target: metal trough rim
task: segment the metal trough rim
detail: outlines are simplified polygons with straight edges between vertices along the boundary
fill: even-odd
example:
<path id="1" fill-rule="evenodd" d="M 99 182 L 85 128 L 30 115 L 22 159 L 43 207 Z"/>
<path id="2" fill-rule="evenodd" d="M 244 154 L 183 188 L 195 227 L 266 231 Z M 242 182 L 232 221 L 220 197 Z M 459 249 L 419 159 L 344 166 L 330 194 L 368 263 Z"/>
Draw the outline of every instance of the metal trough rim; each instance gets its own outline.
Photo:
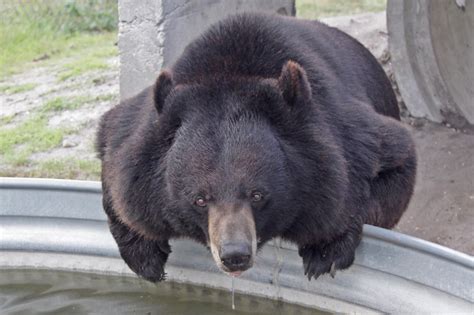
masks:
<path id="1" fill-rule="evenodd" d="M 285 243 L 267 246 L 262 252 L 261 266 L 240 280 L 248 293 L 284 300 L 288 302 L 314 307 L 318 306 L 335 311 L 370 311 L 379 310 L 385 312 L 434 310 L 434 307 L 443 307 L 443 301 L 449 301 L 451 305 L 443 310 L 466 310 L 473 301 L 472 288 L 464 288 L 458 281 L 473 283 L 474 258 L 470 256 L 445 247 L 396 232 L 365 225 L 362 243 L 357 252 L 355 266 L 332 279 L 324 277 L 310 283 L 302 275 L 300 260 L 293 245 Z M 72 255 L 114 260 L 121 268 L 109 268 L 125 275 L 133 275 L 120 261 L 116 246 L 109 233 L 100 203 L 101 186 L 99 182 L 48 179 L 0 178 L 0 199 L 6 202 L 0 202 L 0 252 L 0 267 L 15 267 L 15 255 L 17 264 L 28 255 L 30 260 L 48 253 L 52 255 Z M 230 284 L 224 275 L 219 274 L 205 249 L 188 241 L 175 241 L 173 245 L 175 257 L 170 257 L 168 272 L 172 281 L 192 283 L 218 288 L 227 288 Z M 51 198 L 54 193 L 80 194 L 81 202 L 94 201 L 87 205 L 87 217 L 69 218 L 66 208 L 57 209 L 45 216 L 40 213 L 21 213 L 21 204 L 28 199 L 20 197 L 28 191 L 38 193 L 41 198 Z M 408 285 L 420 292 L 427 289 L 428 295 L 441 295 L 428 302 L 439 305 L 423 305 L 420 300 L 427 298 L 422 292 L 415 304 L 408 295 L 397 298 L 398 291 L 391 292 L 393 301 L 391 305 L 380 305 L 371 295 L 385 295 L 376 292 L 382 288 L 368 288 L 366 293 L 359 282 L 367 281 L 366 286 L 377 286 L 377 282 L 370 282 L 371 274 L 385 281 L 395 281 L 394 288 Z M 73 229 L 81 239 L 61 239 L 60 235 L 67 236 Z M 432 275 L 420 275 L 412 270 L 417 268 L 416 264 Z M 441 279 L 439 284 L 431 278 L 435 276 Z M 399 252 L 409 256 L 404 258 L 398 257 Z M 39 233 L 27 239 L 34 230 Z M 189 257 L 198 261 L 189 262 Z M 57 228 L 50 234 L 52 226 Z M 345 297 L 349 290 L 354 292 Z M 40 267 L 36 261 L 35 267 Z"/>
<path id="2" fill-rule="evenodd" d="M 467 254 L 451 249 L 447 247 L 404 234 L 398 232 L 369 225 L 364 225 L 363 236 L 380 240 L 405 247 L 424 252 L 437 256 L 470 268 L 474 268 L 474 261 L 473 257 Z M 63 191 L 70 191 L 90 193 L 102 193 L 101 183 L 97 181 L 71 180 L 39 178 L 10 178 L 0 177 L 0 189 L 8 189 L 6 188 L 21 189 L 52 190 Z"/>

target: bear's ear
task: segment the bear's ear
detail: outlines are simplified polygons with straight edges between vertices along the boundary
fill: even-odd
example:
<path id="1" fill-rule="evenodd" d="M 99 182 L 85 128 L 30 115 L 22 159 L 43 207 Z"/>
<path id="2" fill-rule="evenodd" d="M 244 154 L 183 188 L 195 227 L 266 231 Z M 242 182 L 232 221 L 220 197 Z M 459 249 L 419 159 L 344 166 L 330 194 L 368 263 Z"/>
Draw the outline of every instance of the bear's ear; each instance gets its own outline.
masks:
<path id="1" fill-rule="evenodd" d="M 159 114 L 162 112 L 165 100 L 168 95 L 171 91 L 173 87 L 173 82 L 172 77 L 170 72 L 165 70 L 160 73 L 155 83 L 153 91 L 153 95 L 155 106 Z"/>
<path id="2" fill-rule="evenodd" d="M 308 102 L 311 98 L 311 88 L 309 83 L 307 77 L 305 70 L 297 63 L 293 61 L 289 60 L 283 67 L 280 76 L 278 80 L 278 85 L 285 101 L 291 106 L 295 105 L 298 101 Z"/>

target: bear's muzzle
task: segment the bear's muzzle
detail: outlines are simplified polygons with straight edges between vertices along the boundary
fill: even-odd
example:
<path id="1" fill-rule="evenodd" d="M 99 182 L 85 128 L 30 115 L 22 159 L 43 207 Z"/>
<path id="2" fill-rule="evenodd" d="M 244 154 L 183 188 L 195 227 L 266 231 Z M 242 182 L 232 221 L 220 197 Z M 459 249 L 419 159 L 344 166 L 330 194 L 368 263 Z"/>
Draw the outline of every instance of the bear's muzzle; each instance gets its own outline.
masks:
<path id="1" fill-rule="evenodd" d="M 255 222 L 250 204 L 240 203 L 223 203 L 214 205 L 209 207 L 208 218 L 209 239 L 212 255 L 218 267 L 225 272 L 234 275 L 240 275 L 240 273 L 252 267 L 257 247 Z"/>

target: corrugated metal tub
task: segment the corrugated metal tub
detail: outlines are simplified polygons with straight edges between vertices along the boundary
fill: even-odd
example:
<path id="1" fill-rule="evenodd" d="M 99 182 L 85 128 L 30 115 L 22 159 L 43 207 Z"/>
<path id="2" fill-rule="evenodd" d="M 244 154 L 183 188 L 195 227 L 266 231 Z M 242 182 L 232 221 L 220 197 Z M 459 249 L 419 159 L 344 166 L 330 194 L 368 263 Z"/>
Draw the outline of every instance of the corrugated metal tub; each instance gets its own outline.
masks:
<path id="1" fill-rule="evenodd" d="M 235 281 L 236 292 L 292 303 L 308 307 L 346 313 L 370 313 L 473 312 L 474 257 L 431 243 L 398 233 L 371 226 L 365 226 L 363 240 L 357 251 L 355 264 L 347 271 L 338 272 L 335 279 L 325 276 L 310 282 L 303 276 L 302 263 L 294 246 L 276 240 L 261 251 L 253 268 Z M 99 182 L 40 179 L 0 178 L 0 269 L 25 270 L 25 275 L 31 270 L 55 270 L 120 277 L 127 279 L 135 276 L 120 259 L 116 245 L 109 232 L 101 204 L 101 190 Z M 216 289 L 230 289 L 231 279 L 217 270 L 209 252 L 202 246 L 189 241 L 179 240 L 172 243 L 173 251 L 167 264 L 168 282 L 181 283 Z"/>

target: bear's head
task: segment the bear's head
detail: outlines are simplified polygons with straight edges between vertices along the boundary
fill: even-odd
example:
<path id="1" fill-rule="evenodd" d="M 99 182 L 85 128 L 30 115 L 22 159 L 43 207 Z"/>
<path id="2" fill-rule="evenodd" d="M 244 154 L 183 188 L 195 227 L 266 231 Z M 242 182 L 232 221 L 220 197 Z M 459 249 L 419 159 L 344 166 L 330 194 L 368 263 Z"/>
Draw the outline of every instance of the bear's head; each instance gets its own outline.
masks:
<path id="1" fill-rule="evenodd" d="M 161 153 L 157 160 L 159 165 L 149 169 L 159 181 L 139 186 L 139 179 L 134 180 L 134 187 L 122 185 L 124 194 L 143 186 L 142 191 L 147 190 L 148 197 L 137 199 L 135 208 L 141 208 L 142 212 L 121 216 L 136 225 L 147 226 L 149 232 L 155 227 L 166 226 L 166 235 L 190 238 L 210 247 L 214 260 L 221 270 L 236 275 L 252 266 L 258 248 L 273 237 L 283 236 L 290 240 L 295 238 L 292 227 L 303 208 L 312 208 L 322 203 L 328 203 L 327 193 L 323 190 L 318 196 L 319 186 L 312 180 L 316 177 L 324 178 L 329 173 L 327 165 L 318 159 L 331 160 L 331 147 L 325 144 L 326 139 L 317 136 L 323 125 L 318 119 L 306 73 L 297 63 L 290 61 L 284 65 L 278 78 L 240 77 L 216 77 L 189 84 L 174 83 L 171 73 L 163 71 L 158 78 L 153 91 L 154 104 L 158 113 L 156 131 L 150 134 L 159 135 L 158 145 L 145 145 L 150 158 L 141 158 L 147 163 L 155 159 L 151 147 L 159 149 Z M 314 225 L 299 218 L 297 230 L 304 234 L 308 234 L 304 229 L 314 229 Z M 328 189 L 332 190 L 328 176 Z"/>

